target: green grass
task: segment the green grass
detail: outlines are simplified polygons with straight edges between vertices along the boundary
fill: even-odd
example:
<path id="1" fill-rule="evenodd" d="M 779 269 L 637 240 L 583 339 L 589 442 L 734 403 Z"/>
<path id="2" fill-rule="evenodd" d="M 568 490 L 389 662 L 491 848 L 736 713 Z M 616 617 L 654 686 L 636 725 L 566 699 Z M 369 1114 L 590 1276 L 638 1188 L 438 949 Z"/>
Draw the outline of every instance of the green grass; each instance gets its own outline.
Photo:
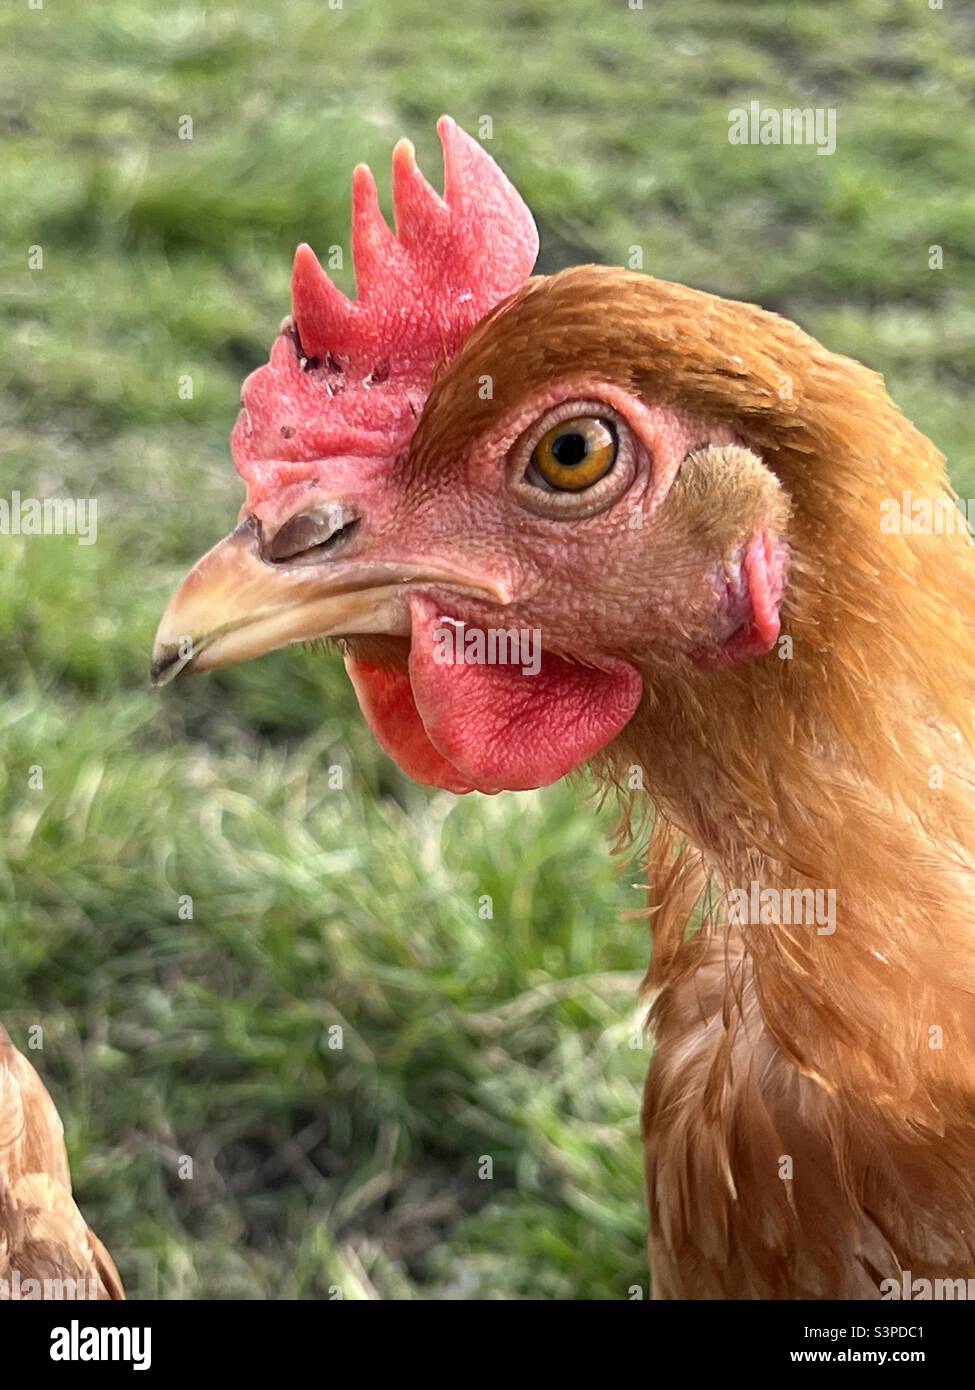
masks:
<path id="1" fill-rule="evenodd" d="M 638 1111 L 647 1051 L 632 1047 L 636 984 L 649 952 L 646 925 L 621 915 L 640 906 L 640 867 L 613 864 L 604 845 L 613 820 L 571 785 L 520 797 L 454 799 L 412 788 L 372 745 L 336 659 L 298 651 L 155 695 L 147 690 L 147 653 L 162 604 L 184 567 L 230 526 L 241 496 L 225 445 L 243 375 L 262 361 L 288 301 L 289 260 L 296 241 L 345 244 L 351 165 L 366 157 L 387 189 L 391 143 L 407 132 L 436 178 L 435 116 L 446 109 L 471 130 L 490 114 L 495 152 L 537 213 L 546 270 L 581 258 L 622 262 L 636 243 L 653 273 L 773 307 L 886 374 L 894 396 L 948 454 L 960 490 L 975 486 L 970 447 L 975 365 L 972 150 L 975 6 L 949 0 L 941 13 L 916 0 L 749 4 L 726 0 L 628 10 L 624 0 L 348 1 L 336 12 L 318 0 L 161 8 L 147 0 L 47 0 L 42 11 L 8 6 L 0 23 L 4 320 L 0 343 L 3 494 L 97 496 L 99 543 L 0 538 L 0 650 L 5 690 L 0 788 L 0 1018 L 23 1047 L 30 1024 L 44 1025 L 44 1051 L 32 1054 L 63 1113 L 79 1199 L 136 1295 L 317 1296 L 623 1298 L 646 1279 Z M 754 100 L 837 108 L 838 151 L 728 145 L 728 109 Z M 928 270 L 928 246 L 944 246 L 944 270 Z M 195 138 L 177 140 L 177 120 L 189 114 Z M 40 245 L 44 270 L 27 269 L 28 247 Z M 478 917 L 481 895 L 493 896 L 493 920 Z"/>

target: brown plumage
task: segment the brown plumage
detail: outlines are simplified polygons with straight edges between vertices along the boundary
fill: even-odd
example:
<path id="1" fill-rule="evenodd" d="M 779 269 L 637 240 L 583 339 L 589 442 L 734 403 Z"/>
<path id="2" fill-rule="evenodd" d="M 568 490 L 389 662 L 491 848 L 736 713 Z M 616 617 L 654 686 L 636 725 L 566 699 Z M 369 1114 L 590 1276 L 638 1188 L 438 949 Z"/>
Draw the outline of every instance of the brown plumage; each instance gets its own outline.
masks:
<path id="1" fill-rule="evenodd" d="M 122 1299 L 125 1295 L 116 1269 L 105 1248 L 85 1222 L 74 1201 L 60 1116 L 36 1072 L 0 1027 L 0 1298 L 79 1298 Z"/>
<path id="2" fill-rule="evenodd" d="M 481 327 L 432 393 L 414 443 L 412 466 L 420 473 L 448 469 L 515 404 L 572 375 L 619 384 L 646 404 L 669 406 L 732 433 L 774 473 L 789 500 L 790 569 L 782 625 L 793 646 L 728 670 L 704 671 L 666 662 L 648 645 L 641 662 L 646 692 L 635 717 L 600 760 L 603 774 L 626 786 L 626 769 L 639 764 L 657 810 L 652 847 L 654 957 L 647 979 L 657 1044 L 647 1088 L 645 1126 L 653 1267 L 658 1295 L 701 1297 L 876 1297 L 885 1278 L 975 1277 L 975 931 L 972 920 L 975 807 L 972 797 L 975 557 L 968 534 L 885 534 L 881 503 L 903 496 L 952 503 L 941 454 L 895 408 L 876 373 L 828 351 L 792 324 L 757 308 L 620 271 L 583 267 L 531 285 Z M 754 881 L 765 887 L 835 889 L 837 929 L 827 936 L 806 925 L 728 924 L 723 892 Z M 704 903 L 702 930 L 688 940 L 688 922 Z M 477 382 L 493 380 L 494 401 L 479 400 Z"/>

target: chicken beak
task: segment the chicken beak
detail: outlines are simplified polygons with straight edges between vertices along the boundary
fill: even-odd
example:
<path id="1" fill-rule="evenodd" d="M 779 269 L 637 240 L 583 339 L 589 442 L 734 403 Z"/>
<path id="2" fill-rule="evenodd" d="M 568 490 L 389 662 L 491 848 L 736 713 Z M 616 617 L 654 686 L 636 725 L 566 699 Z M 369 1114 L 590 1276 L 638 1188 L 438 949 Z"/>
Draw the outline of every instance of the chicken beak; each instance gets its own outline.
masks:
<path id="1" fill-rule="evenodd" d="M 151 662 L 151 680 L 158 687 L 187 672 L 200 672 L 246 661 L 290 644 L 321 638 L 360 635 L 409 636 L 411 628 L 407 595 L 412 584 L 458 589 L 503 603 L 509 600 L 503 586 L 477 583 L 447 568 L 381 560 L 372 562 L 323 557 L 316 561 L 273 562 L 262 555 L 259 524 L 249 517 L 237 529 L 207 553 L 188 574 L 166 607 L 156 635 Z"/>
<path id="2" fill-rule="evenodd" d="M 159 687 L 187 671 L 203 671 L 246 661 L 289 644 L 317 638 L 356 633 L 409 634 L 409 620 L 400 586 L 385 568 L 328 564 L 276 564 L 262 558 L 258 525 L 250 518 L 208 552 L 186 576 L 165 610 L 155 638 L 151 668 L 152 682 Z"/>

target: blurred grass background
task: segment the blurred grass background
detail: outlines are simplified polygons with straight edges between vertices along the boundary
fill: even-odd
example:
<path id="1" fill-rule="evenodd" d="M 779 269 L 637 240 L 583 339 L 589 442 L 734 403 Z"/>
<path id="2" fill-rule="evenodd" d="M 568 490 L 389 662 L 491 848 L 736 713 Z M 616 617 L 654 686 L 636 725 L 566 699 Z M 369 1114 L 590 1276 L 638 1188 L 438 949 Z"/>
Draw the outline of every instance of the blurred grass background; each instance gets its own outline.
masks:
<path id="1" fill-rule="evenodd" d="M 545 271 L 586 258 L 621 263 L 638 243 L 652 273 L 772 307 L 883 372 L 902 407 L 948 453 L 959 490 L 975 485 L 970 447 L 975 363 L 973 120 L 975 5 L 898 0 L 627 6 L 626 0 L 362 0 L 179 4 L 21 0 L 0 19 L 3 231 L 2 494 L 98 498 L 99 543 L 1 537 L 0 1017 L 23 1048 L 30 1024 L 44 1025 L 44 1051 L 31 1054 L 62 1110 L 81 1208 L 115 1254 L 132 1295 L 190 1297 L 457 1297 L 623 1298 L 646 1279 L 638 1111 L 647 1050 L 632 1045 L 636 986 L 649 954 L 646 924 L 621 916 L 641 906 L 639 861 L 613 863 L 604 844 L 613 819 L 569 786 L 517 797 L 455 799 L 411 787 L 370 742 L 336 657 L 294 651 L 156 695 L 147 690 L 148 648 L 165 599 L 185 567 L 231 526 L 242 494 L 226 449 L 242 376 L 263 361 L 287 304 L 294 244 L 347 244 L 349 172 L 358 159 L 371 161 L 385 190 L 393 141 L 409 133 L 433 182 L 440 178 L 434 120 L 445 109 L 472 131 L 490 114 L 495 154 L 537 214 Z M 756 98 L 766 105 L 836 108 L 838 152 L 728 145 L 728 110 Z M 28 247 L 43 247 L 44 270 L 28 270 Z M 928 269 L 930 245 L 944 247 L 944 270 Z M 494 920 L 478 918 L 482 894 L 493 895 Z M 193 140 L 176 138 L 182 115 L 193 117 Z M 329 790 L 330 766 L 343 768 L 343 790 Z"/>

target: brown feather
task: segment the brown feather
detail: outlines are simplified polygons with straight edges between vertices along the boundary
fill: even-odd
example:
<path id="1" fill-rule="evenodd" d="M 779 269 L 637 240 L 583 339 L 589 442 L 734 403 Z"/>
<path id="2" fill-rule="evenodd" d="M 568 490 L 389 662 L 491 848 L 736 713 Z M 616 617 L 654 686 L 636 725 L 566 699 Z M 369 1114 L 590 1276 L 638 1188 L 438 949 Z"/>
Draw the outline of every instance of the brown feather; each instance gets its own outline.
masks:
<path id="1" fill-rule="evenodd" d="M 103 1299 L 125 1298 L 116 1267 L 102 1244 L 86 1224 L 73 1199 L 62 1125 L 55 1106 L 36 1072 L 0 1026 L 0 1298 L 57 1296 L 55 1292 L 42 1293 L 43 1281 L 72 1281 L 64 1297 L 82 1296 Z M 37 1286 L 27 1285 L 28 1281 L 41 1281 Z"/>

